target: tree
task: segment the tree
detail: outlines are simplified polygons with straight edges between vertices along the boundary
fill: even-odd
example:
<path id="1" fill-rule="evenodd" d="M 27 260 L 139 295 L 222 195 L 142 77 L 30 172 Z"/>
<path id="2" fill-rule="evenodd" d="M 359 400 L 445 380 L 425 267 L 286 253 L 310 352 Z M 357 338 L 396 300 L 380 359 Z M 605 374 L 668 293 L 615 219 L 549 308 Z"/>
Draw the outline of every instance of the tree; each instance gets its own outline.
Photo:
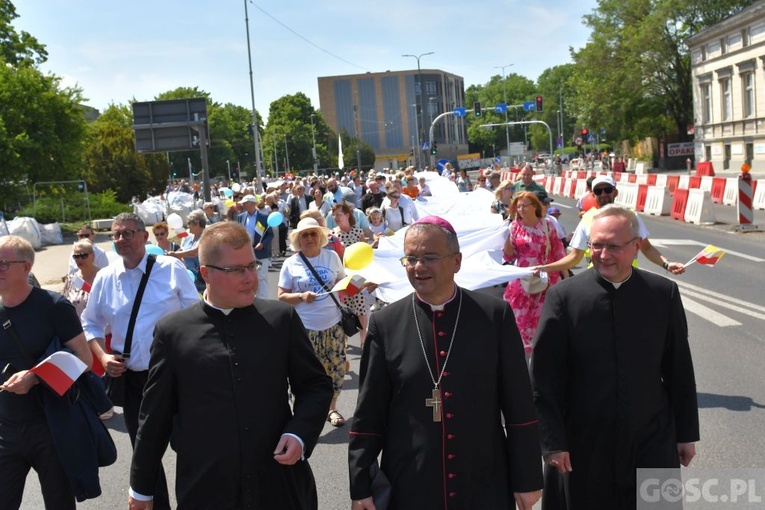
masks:
<path id="1" fill-rule="evenodd" d="M 44 63 L 47 59 L 47 52 L 44 46 L 26 31 L 16 32 L 11 23 L 14 19 L 18 18 L 15 7 L 10 0 L 0 0 L 0 63 L 9 64 L 14 67 L 18 67 Z"/>
<path id="2" fill-rule="evenodd" d="M 751 4 L 753 0 L 599 0 L 597 10 L 584 17 L 584 23 L 592 29 L 591 41 L 581 50 L 571 52 L 577 68 L 571 83 L 577 92 L 573 104 L 580 121 L 596 128 L 604 128 L 618 138 L 635 140 L 649 136 L 675 135 L 681 140 L 688 140 L 687 127 L 693 120 L 690 60 L 684 41 L 690 36 Z"/>
<path id="3" fill-rule="evenodd" d="M 138 154 L 135 149 L 135 140 L 132 128 L 133 119 L 131 107 L 111 104 L 89 127 L 89 140 L 85 153 L 85 178 L 91 190 L 95 192 L 113 190 L 120 202 L 128 203 L 134 195 L 142 199 L 147 194 L 157 193 L 163 190 L 168 174 L 168 164 L 164 154 Z"/>
<path id="4" fill-rule="evenodd" d="M 25 180 L 29 182 L 67 180 L 75 179 L 80 174 L 81 154 L 86 134 L 86 121 L 80 104 L 81 99 L 80 90 L 76 88 L 60 88 L 60 79 L 51 75 L 44 75 L 33 66 L 25 64 L 17 67 L 0 65 L 0 161 L 2 165 L 2 173 L 0 193 L 4 202 L 16 193 L 16 185 Z"/>
<path id="5" fill-rule="evenodd" d="M 573 133 L 575 129 L 575 120 L 570 114 L 570 104 L 573 94 L 570 81 L 574 73 L 574 64 L 566 64 L 545 69 L 538 79 L 537 84 L 537 94 L 544 98 L 544 112 L 535 114 L 537 119 L 542 120 L 548 124 L 552 132 L 554 148 L 557 147 L 556 140 L 559 135 L 563 138 L 563 146 L 571 143 Z M 540 125 L 535 125 L 530 128 L 530 134 L 532 146 L 547 153 L 549 145 L 549 134 L 546 128 Z M 563 123 L 559 125 L 558 113 L 563 104 Z"/>

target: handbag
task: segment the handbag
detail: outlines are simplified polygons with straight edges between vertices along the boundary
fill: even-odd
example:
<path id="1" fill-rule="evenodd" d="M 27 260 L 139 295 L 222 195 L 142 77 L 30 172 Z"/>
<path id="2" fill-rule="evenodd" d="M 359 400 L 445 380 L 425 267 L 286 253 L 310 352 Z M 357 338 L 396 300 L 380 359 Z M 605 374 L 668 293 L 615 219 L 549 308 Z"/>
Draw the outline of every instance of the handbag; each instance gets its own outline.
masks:
<path id="1" fill-rule="evenodd" d="M 321 278 L 302 252 L 301 251 L 300 257 L 315 277 L 321 284 L 325 291 L 328 292 L 331 297 L 340 311 L 341 315 L 341 325 L 346 336 L 350 337 L 358 333 L 362 328 L 362 326 L 358 316 L 347 307 L 343 306 L 330 290 Z"/>
<path id="2" fill-rule="evenodd" d="M 132 309 L 124 344 L 123 352 L 113 351 L 113 354 L 125 360 L 129 359 L 134 329 L 140 305 L 148 280 L 153 265 L 157 257 L 151 254 L 147 256 L 146 270 L 141 279 Z M 122 375 L 115 377 L 105 374 L 103 379 L 105 390 L 107 395 L 114 405 L 124 407 L 126 395 L 126 384 L 125 379 Z"/>
<path id="3" fill-rule="evenodd" d="M 536 276 L 532 275 L 520 278 L 522 288 L 528 295 L 538 294 L 544 292 L 549 285 L 549 279 L 547 273 L 543 271 L 540 271 L 540 275 Z M 542 221 L 545 233 L 546 245 L 543 262 L 547 263 L 550 247 L 549 231 L 548 228 L 547 221 L 544 217 Z"/>

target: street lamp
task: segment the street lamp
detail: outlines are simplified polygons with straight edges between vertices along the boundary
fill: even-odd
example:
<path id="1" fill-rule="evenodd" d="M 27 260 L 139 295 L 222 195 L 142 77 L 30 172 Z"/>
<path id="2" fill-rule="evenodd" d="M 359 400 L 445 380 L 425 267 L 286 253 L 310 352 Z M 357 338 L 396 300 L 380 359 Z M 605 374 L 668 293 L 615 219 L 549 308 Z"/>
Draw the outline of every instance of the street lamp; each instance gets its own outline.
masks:
<path id="1" fill-rule="evenodd" d="M 419 170 L 420 168 L 420 160 L 419 153 L 421 149 L 420 145 L 419 130 L 418 118 L 417 111 L 417 104 L 409 105 L 415 108 L 415 130 L 418 134 L 417 139 L 417 146 L 414 148 L 415 164 Z"/>
<path id="2" fill-rule="evenodd" d="M 508 117 L 507 108 L 505 110 L 506 143 L 508 161 L 507 166 L 510 166 L 510 149 Z M 507 107 L 506 84 L 505 69 L 514 65 L 515 64 L 509 64 L 504 66 L 494 66 L 494 68 L 501 68 L 503 75 L 503 99 Z"/>
<path id="3" fill-rule="evenodd" d="M 314 175 L 318 174 L 317 173 L 318 168 L 315 139 L 314 116 L 317 114 L 311 113 L 310 117 L 312 129 L 311 128 L 312 134 L 312 145 L 313 165 Z"/>
<path id="4" fill-rule="evenodd" d="M 251 50 L 250 43 L 249 24 L 247 0 L 244 0 L 245 18 L 247 41 L 250 86 L 252 113 L 253 132 L 255 155 L 255 168 L 256 180 L 258 192 L 263 191 L 262 182 L 262 164 L 260 156 L 259 124 L 255 104 L 254 86 L 253 77 Z"/>
<path id="5" fill-rule="evenodd" d="M 419 102 L 420 106 L 420 111 L 419 115 L 422 116 L 422 103 L 421 98 L 423 94 L 421 74 L 420 59 L 424 56 L 431 55 L 435 52 L 428 52 L 419 55 L 405 54 L 401 57 L 411 57 L 417 59 L 418 79 L 418 83 L 420 90 L 420 94 L 418 95 L 416 94 L 417 90 L 415 90 L 415 99 Z M 419 130 L 419 127 L 416 127 L 417 135 L 417 151 L 421 151 L 421 140 L 422 136 Z M 422 118 L 419 118 L 417 125 L 422 127 L 423 123 Z M 417 111 L 415 111 L 415 115 L 417 118 Z"/>
<path id="6" fill-rule="evenodd" d="M 285 175 L 287 174 L 290 169 L 289 156 L 287 141 L 287 136 L 288 135 L 284 134 L 284 141 L 286 158 L 286 162 Z"/>

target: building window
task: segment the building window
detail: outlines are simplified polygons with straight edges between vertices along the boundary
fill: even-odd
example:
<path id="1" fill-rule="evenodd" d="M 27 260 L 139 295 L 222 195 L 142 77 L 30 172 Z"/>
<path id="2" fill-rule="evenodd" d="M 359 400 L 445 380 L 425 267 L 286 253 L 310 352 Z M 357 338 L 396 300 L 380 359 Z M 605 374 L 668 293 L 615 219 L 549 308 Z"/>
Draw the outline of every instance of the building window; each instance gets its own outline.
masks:
<path id="1" fill-rule="evenodd" d="M 711 122 L 712 103 L 712 88 L 711 84 L 707 83 L 701 85 L 702 109 L 703 123 L 707 124 Z"/>
<path id="2" fill-rule="evenodd" d="M 720 85 L 722 102 L 721 107 L 722 105 L 721 117 L 724 122 L 731 119 L 732 106 L 731 103 L 731 83 L 729 77 L 720 81 Z"/>
<path id="3" fill-rule="evenodd" d="M 705 46 L 703 46 L 699 49 L 701 49 L 701 61 L 706 61 L 708 57 L 707 56 L 707 47 Z"/>
<path id="4" fill-rule="evenodd" d="M 723 55 L 727 53 L 727 39 L 726 37 L 722 37 L 720 40 L 720 44 L 721 54 Z"/>
<path id="5" fill-rule="evenodd" d="M 754 77 L 753 72 L 749 72 L 742 75 L 743 103 L 743 109 L 744 117 L 752 117 L 755 113 L 755 100 Z"/>
<path id="6" fill-rule="evenodd" d="M 744 47 L 748 47 L 751 43 L 751 36 L 750 32 L 748 28 L 744 28 L 746 29 L 743 29 L 741 34 L 742 38 L 742 46 Z"/>
<path id="7" fill-rule="evenodd" d="M 437 89 L 436 82 L 434 81 L 426 81 L 425 84 L 425 90 L 426 94 L 432 96 L 437 94 Z"/>

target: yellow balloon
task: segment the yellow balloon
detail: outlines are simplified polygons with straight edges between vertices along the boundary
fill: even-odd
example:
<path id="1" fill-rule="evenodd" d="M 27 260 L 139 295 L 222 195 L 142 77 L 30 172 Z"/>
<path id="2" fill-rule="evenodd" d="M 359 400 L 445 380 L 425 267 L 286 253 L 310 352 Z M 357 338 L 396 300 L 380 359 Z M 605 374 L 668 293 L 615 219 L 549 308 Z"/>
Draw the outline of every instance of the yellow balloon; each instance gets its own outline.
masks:
<path id="1" fill-rule="evenodd" d="M 344 264 L 346 268 L 353 270 L 361 270 L 370 264 L 373 259 L 373 248 L 368 244 L 364 242 L 358 242 L 347 247 L 344 253 Z"/>
<path id="2" fill-rule="evenodd" d="M 225 202 L 225 206 L 229 208 L 234 206 L 234 200 L 232 199 L 227 199 Z"/>

